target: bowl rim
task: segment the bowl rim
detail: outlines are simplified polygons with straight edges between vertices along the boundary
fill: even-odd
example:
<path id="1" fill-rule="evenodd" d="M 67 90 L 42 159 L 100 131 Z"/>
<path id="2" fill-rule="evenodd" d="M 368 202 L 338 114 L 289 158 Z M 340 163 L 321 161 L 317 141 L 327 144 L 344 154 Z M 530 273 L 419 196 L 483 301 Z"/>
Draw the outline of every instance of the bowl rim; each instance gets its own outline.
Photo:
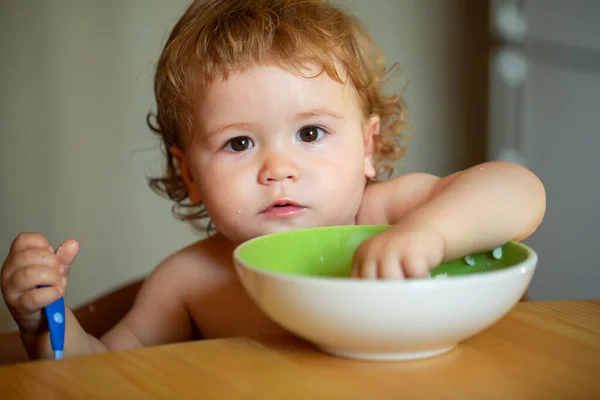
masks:
<path id="1" fill-rule="evenodd" d="M 299 275 L 265 270 L 255 266 L 243 260 L 239 254 L 242 249 L 253 242 L 272 236 L 300 231 L 338 229 L 346 227 L 380 227 L 388 225 L 361 225 L 323 226 L 276 232 L 250 239 L 235 247 L 232 257 L 236 271 L 241 266 L 258 274 L 272 277 L 279 280 L 308 283 L 318 285 L 331 285 L 349 287 L 362 286 L 376 286 L 381 287 L 396 286 L 420 288 L 435 288 L 461 286 L 459 287 L 478 285 L 513 278 L 534 272 L 538 261 L 538 254 L 529 246 L 514 240 L 509 241 L 525 250 L 529 254 L 525 260 L 512 266 L 496 270 L 488 271 L 465 275 L 440 278 L 386 279 L 373 279 Z"/>

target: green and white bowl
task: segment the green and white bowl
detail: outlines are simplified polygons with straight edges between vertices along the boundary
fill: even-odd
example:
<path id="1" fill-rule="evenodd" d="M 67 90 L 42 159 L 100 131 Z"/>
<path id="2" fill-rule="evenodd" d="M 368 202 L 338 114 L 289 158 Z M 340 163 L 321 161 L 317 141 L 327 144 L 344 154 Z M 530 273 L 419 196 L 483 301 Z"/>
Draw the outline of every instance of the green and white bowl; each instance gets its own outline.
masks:
<path id="1" fill-rule="evenodd" d="M 233 256 L 237 272 L 245 289 L 259 308 L 274 321 L 290 332 L 312 343 L 324 352 L 347 358 L 371 360 L 404 360 L 431 357 L 450 351 L 462 341 L 488 328 L 508 313 L 524 294 L 533 276 L 538 257 L 530 247 L 512 241 L 502 247 L 502 258 L 496 259 L 491 252 L 473 254 L 474 266 L 462 259 L 444 263 L 431 272 L 430 279 L 385 280 L 365 280 L 350 277 L 352 256 L 358 244 L 390 226 L 362 226 L 323 227 L 276 233 L 249 240 L 236 248 Z"/>

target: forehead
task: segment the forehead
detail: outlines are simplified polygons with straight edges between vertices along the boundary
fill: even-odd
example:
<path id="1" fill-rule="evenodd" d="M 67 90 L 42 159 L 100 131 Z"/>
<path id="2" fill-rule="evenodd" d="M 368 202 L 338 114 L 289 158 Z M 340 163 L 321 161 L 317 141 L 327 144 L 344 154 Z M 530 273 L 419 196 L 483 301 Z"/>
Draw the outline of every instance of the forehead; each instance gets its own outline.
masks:
<path id="1" fill-rule="evenodd" d="M 302 109 L 321 107 L 335 108 L 337 112 L 344 113 L 355 111 L 359 106 L 358 96 L 354 87 L 344 70 L 340 67 L 338 72 L 343 81 L 341 83 L 317 66 L 310 66 L 300 71 L 273 65 L 255 65 L 249 68 L 230 74 L 226 77 L 221 77 L 212 83 L 198 100 L 196 111 L 197 117 L 202 121 L 221 117 L 225 114 L 235 113 L 238 117 L 269 114 L 273 117 Z"/>

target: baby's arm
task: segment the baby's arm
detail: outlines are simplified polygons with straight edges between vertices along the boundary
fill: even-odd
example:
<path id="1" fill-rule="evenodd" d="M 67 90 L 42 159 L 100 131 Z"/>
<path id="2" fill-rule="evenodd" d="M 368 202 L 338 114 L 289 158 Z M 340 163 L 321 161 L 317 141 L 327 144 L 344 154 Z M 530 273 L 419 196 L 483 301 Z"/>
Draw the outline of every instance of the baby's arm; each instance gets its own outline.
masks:
<path id="1" fill-rule="evenodd" d="M 192 326 L 185 307 L 185 297 L 188 292 L 185 273 L 189 264 L 180 256 L 176 255 L 166 260 L 153 271 L 143 284 L 129 313 L 100 339 L 93 337 L 85 332 L 71 311 L 67 309 L 66 314 L 64 357 L 136 348 L 186 340 L 192 338 Z M 50 345 L 48 332 L 31 339 L 36 342 L 28 345 L 35 347 L 29 357 L 48 359 L 54 357 Z M 25 345 L 28 338 L 23 338 Z"/>
<path id="2" fill-rule="evenodd" d="M 151 346 L 188 340 L 193 337 L 193 324 L 187 311 L 186 300 L 192 282 L 188 277 L 189 260 L 184 259 L 181 255 L 175 255 L 159 265 L 143 284 L 129 313 L 99 340 L 101 344 L 112 351 Z"/>
<path id="3" fill-rule="evenodd" d="M 545 190 L 539 179 L 530 171 L 518 165 L 505 162 L 488 162 L 454 174 L 442 179 L 428 174 L 410 174 L 368 188 L 357 219 L 358 223 L 394 224 L 386 238 L 411 237 L 415 243 L 417 234 L 422 238 L 424 252 L 430 251 L 426 247 L 438 247 L 438 254 L 429 254 L 428 270 L 440 261 L 458 258 L 468 254 L 492 249 L 511 240 L 521 240 L 532 234 L 541 222 L 545 212 Z M 426 273 L 423 261 L 417 261 L 415 265 L 408 267 L 409 275 L 422 275 Z M 365 259 L 374 257 L 376 253 L 382 251 L 383 247 L 372 250 L 368 256 L 364 250 L 358 257 Z M 440 250 L 436 238 L 439 238 Z M 389 248 L 395 247 L 390 243 Z"/>

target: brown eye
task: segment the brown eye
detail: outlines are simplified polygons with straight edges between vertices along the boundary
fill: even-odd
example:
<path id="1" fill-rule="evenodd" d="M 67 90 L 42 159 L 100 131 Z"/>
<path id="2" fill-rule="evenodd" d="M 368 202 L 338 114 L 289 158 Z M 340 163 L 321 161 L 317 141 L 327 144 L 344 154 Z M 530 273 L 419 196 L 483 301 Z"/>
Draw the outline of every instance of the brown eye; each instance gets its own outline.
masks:
<path id="1" fill-rule="evenodd" d="M 230 150 L 234 152 L 241 152 L 253 148 L 254 144 L 250 138 L 246 136 L 239 136 L 241 137 L 236 137 L 229 140 L 226 145 L 225 148 Z"/>
<path id="2" fill-rule="evenodd" d="M 301 128 L 297 135 L 299 140 L 303 142 L 314 142 L 322 139 L 325 133 L 322 129 L 316 126 L 308 126 Z"/>

